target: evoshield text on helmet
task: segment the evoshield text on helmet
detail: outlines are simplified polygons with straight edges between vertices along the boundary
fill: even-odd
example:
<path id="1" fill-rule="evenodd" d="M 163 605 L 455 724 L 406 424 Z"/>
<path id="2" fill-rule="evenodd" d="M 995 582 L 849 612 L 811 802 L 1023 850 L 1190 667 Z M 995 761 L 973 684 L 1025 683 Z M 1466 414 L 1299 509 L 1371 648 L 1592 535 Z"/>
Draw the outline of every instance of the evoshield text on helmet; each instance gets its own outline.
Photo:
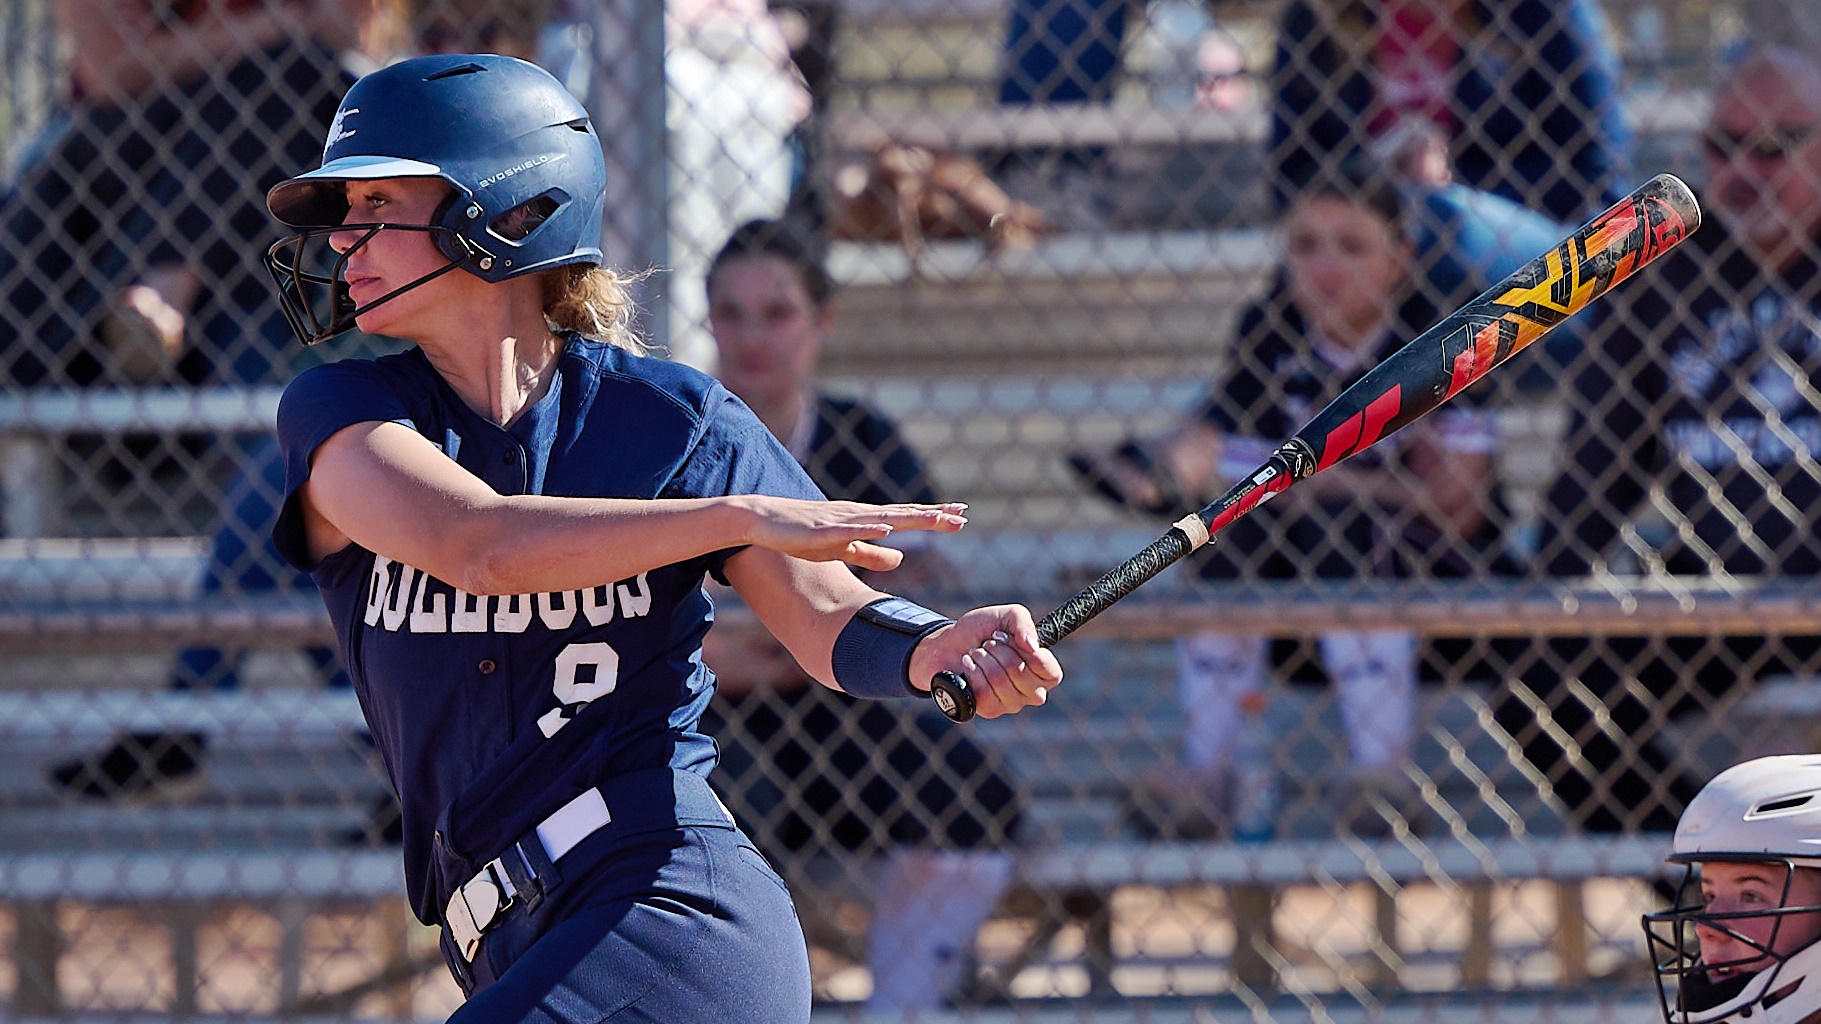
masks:
<path id="1" fill-rule="evenodd" d="M 271 247 L 265 259 L 295 333 L 307 345 L 351 329 L 358 314 L 451 270 L 462 269 L 492 283 L 572 264 L 601 262 L 600 237 L 605 188 L 605 161 L 586 109 L 553 77 L 532 63 L 497 55 L 455 54 L 410 59 L 365 76 L 350 89 L 330 125 L 321 167 L 278 184 L 267 195 L 271 214 L 299 232 Z M 348 296 L 344 275 L 347 255 L 382 230 L 427 232 L 450 263 L 357 309 Z M 349 224 L 345 182 L 402 177 L 437 178 L 450 185 L 451 193 L 428 224 Z M 356 235 L 351 248 L 337 255 L 328 245 L 329 235 L 345 231 Z"/>
<path id="2" fill-rule="evenodd" d="M 1821 755 L 1793 755 L 1761 758 L 1732 767 L 1707 784 L 1685 810 L 1676 829 L 1670 862 L 1687 866 L 1676 906 L 1643 918 L 1664 1015 L 1669 1024 L 1801 1024 L 1821 1013 L 1821 941 L 1790 942 L 1795 935 L 1821 933 L 1821 902 L 1791 902 L 1799 870 L 1821 868 Z M 1699 866 L 1716 862 L 1770 865 L 1781 882 L 1781 897 L 1772 908 L 1712 913 L 1694 884 Z M 1721 962 L 1708 962 L 1703 956 L 1697 928 L 1724 935 L 1745 952 Z"/>

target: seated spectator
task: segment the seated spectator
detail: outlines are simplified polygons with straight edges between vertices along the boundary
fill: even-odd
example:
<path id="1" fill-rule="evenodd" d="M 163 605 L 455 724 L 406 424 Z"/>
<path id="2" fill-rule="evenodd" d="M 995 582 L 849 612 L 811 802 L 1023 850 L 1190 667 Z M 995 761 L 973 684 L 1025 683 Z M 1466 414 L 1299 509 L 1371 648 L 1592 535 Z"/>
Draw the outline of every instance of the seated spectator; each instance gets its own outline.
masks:
<path id="1" fill-rule="evenodd" d="M 1444 160 L 1465 188 L 1503 197 L 1563 222 L 1578 223 L 1624 193 L 1631 136 L 1620 107 L 1618 66 L 1597 0 L 1288 0 L 1279 17 L 1269 86 L 1273 99 L 1267 160 L 1272 190 L 1282 208 L 1317 172 L 1377 148 L 1377 141 L 1415 127 L 1432 129 L 1444 140 Z M 1008 21 L 999 101 L 1005 105 L 1111 103 L 1132 3 L 1127 0 L 1013 0 Z M 1009 158 L 996 168 L 1014 196 L 1040 202 L 1038 192 L 1061 190 L 1101 172 L 1104 152 L 1091 146 L 1064 150 L 1059 166 L 1034 174 L 1027 159 Z M 1217 53 L 1223 48 L 1217 31 L 1203 41 Z"/>
<path id="2" fill-rule="evenodd" d="M 1447 160 L 1464 186 L 1505 197 L 1561 221 L 1579 223 L 1623 194 L 1630 135 L 1620 111 L 1618 68 L 1596 0 L 1289 0 L 1278 22 L 1269 159 L 1274 187 L 1281 198 L 1292 196 L 1321 169 L 1365 151 L 1373 140 L 1416 124 L 1435 129 L 1447 142 Z"/>
<path id="3" fill-rule="evenodd" d="M 52 11 L 71 44 L 71 102 L 33 146 L 15 186 L 0 205 L 0 339 L 7 379 L 16 386 L 271 383 L 286 377 L 293 340 L 257 258 L 279 234 L 264 210 L 265 192 L 291 169 L 314 161 L 349 77 L 340 60 L 362 25 L 353 0 L 288 0 L 161 4 L 140 0 L 58 0 Z M 54 782 L 72 794 L 100 798 L 134 796 L 196 773 L 204 739 L 197 733 L 134 733 L 91 755 L 53 767 Z M 257 469 L 233 486 L 203 585 L 204 593 L 303 579 L 271 553 L 261 561 L 276 483 L 264 489 Z M 235 665 L 215 650 L 185 651 L 175 672 L 178 683 L 234 683 Z M 341 678 L 329 647 L 306 650 L 314 669 L 330 680 Z M 255 466 L 266 456 L 229 445 L 229 452 Z"/>
<path id="4" fill-rule="evenodd" d="M 1392 185 L 1357 171 L 1351 175 L 1319 178 L 1296 199 L 1282 228 L 1286 253 L 1278 284 L 1240 317 L 1231 374 L 1166 438 L 1128 443 L 1110 454 L 1073 456 L 1072 467 L 1103 496 L 1174 521 L 1256 467 L 1339 392 L 1434 321 L 1437 311 L 1412 284 L 1403 208 Z M 1450 577 L 1512 571 L 1501 553 L 1502 506 L 1493 473 L 1494 432 L 1489 413 L 1469 394 L 1346 462 L 1299 485 L 1230 526 L 1198 562 L 1202 578 L 1226 587 L 1267 580 Z M 1414 812 L 1409 762 L 1415 740 L 1418 651 L 1415 635 L 1403 630 L 1329 630 L 1315 640 L 1326 677 L 1334 682 L 1349 745 L 1349 788 L 1334 818 L 1342 829 L 1380 833 Z M 1158 791 L 1137 793 L 1137 822 L 1163 832 L 1196 835 L 1223 830 L 1229 812 L 1230 760 L 1242 699 L 1267 687 L 1272 645 L 1262 636 L 1207 631 L 1178 640 L 1177 692 L 1187 724 L 1184 756 L 1193 784 L 1173 772 Z"/>
<path id="5" fill-rule="evenodd" d="M 960 984 L 973 938 L 1012 878 L 1010 853 L 1021 812 L 1018 792 L 994 758 L 928 704 L 918 711 L 853 699 L 816 685 L 769 636 L 730 636 L 716 629 L 705 652 L 724 698 L 714 709 L 725 720 L 710 730 L 722 747 L 719 780 L 730 804 L 759 845 L 774 856 L 805 858 L 832 851 L 885 856 L 869 930 L 868 961 L 874 984 L 869 1010 L 897 1012 L 938 1007 Z M 818 354 L 835 321 L 831 282 L 804 236 L 782 222 L 755 220 L 739 227 L 714 259 L 707 279 L 708 305 L 724 383 L 756 412 L 830 498 L 886 503 L 935 500 L 924 464 L 892 422 L 863 402 L 822 393 L 814 379 Z M 935 550 L 914 547 L 890 577 L 902 590 L 928 589 L 949 579 L 951 571 Z"/>
<path id="6" fill-rule="evenodd" d="M 1373 141 L 1367 156 L 1401 182 L 1409 212 L 1407 231 L 1414 245 L 1413 267 L 1419 286 L 1440 312 L 1451 312 L 1555 245 L 1572 229 L 1498 194 L 1473 189 L 1457 181 L 1445 140 L 1431 124 L 1412 122 Z M 1531 357 L 1521 371 L 1500 379 L 1503 386 L 1533 390 L 1546 389 L 1583 345 L 1581 324 L 1572 322 L 1557 328 L 1544 339 L 1538 355 L 1548 352 L 1548 360 Z"/>
<path id="7" fill-rule="evenodd" d="M 1746 581 L 1779 577 L 1809 579 L 1821 568 L 1821 338 L 1815 326 L 1821 311 L 1821 66 L 1805 55 L 1772 47 L 1749 56 L 1719 87 L 1705 132 L 1707 221 L 1690 240 L 1613 298 L 1574 379 L 1565 463 L 1545 493 L 1538 565 L 1551 576 L 1576 577 L 1612 570 L 1622 555 L 1636 558 L 1645 571 Z M 1718 636 L 1562 638 L 1521 659 L 1524 675 L 1498 716 L 1584 827 L 1597 830 L 1669 830 L 1700 782 L 1653 742 L 1666 717 L 1712 713 L 1723 694 L 1755 679 L 1821 669 L 1821 636 Z M 1626 534 L 1642 511 L 1653 506 L 1668 513 L 1670 528 L 1661 549 L 1627 550 Z"/>
<path id="8" fill-rule="evenodd" d="M 1000 102 L 1007 105 L 1028 105 L 1038 103 L 1110 103 L 1132 0 L 1015 0 L 1009 6 Z"/>
<path id="9" fill-rule="evenodd" d="M 144 0 L 58 0 L 52 8 L 71 45 L 72 102 L 41 140 L 0 210 L 0 339 L 6 379 L 19 386 L 161 383 L 272 383 L 286 377 L 290 332 L 276 310 L 257 256 L 278 235 L 263 212 L 264 193 L 289 169 L 313 158 L 349 79 L 338 54 L 355 40 L 352 0 L 287 0 L 162 4 Z"/>
<path id="10" fill-rule="evenodd" d="M 1127 26 L 1134 7 L 1133 0 L 1012 0 L 1008 10 L 1000 73 L 999 103 L 1008 107 L 1043 105 L 1106 105 L 1113 101 Z M 1046 151 L 1020 149 L 1002 154 L 988 168 L 1013 197 L 1037 207 L 1048 224 L 1069 230 L 1088 230 L 1103 226 L 1112 205 L 1104 187 L 1108 161 L 1107 147 L 1096 145 L 1064 145 Z"/>

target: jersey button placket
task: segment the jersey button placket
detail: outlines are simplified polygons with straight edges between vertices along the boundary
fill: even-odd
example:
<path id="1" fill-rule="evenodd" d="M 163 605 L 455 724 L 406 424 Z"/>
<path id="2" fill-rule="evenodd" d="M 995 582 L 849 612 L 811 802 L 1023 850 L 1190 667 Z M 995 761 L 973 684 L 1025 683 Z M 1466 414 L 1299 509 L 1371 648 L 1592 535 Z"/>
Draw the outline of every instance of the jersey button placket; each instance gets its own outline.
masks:
<path id="1" fill-rule="evenodd" d="M 524 493 L 529 481 L 530 459 L 520 446 L 514 442 L 509 442 L 500 455 L 501 462 L 506 468 L 502 474 L 501 489 L 502 493 Z"/>

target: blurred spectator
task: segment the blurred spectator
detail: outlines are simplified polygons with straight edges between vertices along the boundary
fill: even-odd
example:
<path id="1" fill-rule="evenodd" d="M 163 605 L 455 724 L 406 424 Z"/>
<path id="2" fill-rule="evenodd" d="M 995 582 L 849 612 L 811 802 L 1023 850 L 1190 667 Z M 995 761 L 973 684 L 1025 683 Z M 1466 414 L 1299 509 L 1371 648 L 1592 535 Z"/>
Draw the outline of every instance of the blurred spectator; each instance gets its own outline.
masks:
<path id="1" fill-rule="evenodd" d="M 1005 106 L 1108 104 L 1113 100 L 1126 28 L 1136 0 L 1010 0 L 1002 63 L 999 100 Z M 1069 145 L 1050 150 L 1022 149 L 1005 154 L 988 168 L 1014 197 L 1034 204 L 1054 226 L 1080 230 L 1102 225 L 1112 203 L 1104 193 L 1107 150 L 1101 146 Z"/>
<path id="2" fill-rule="evenodd" d="M 1198 109 L 1232 113 L 1249 109 L 1256 101 L 1256 89 L 1247 70 L 1244 50 L 1230 34 L 1217 29 L 1204 34 L 1196 45 L 1195 62 L 1196 79 L 1193 104 Z"/>
<path id="3" fill-rule="evenodd" d="M 1138 0 L 1012 0 L 1009 8 L 998 101 L 1003 105 L 1108 104 L 1114 99 L 1127 24 Z M 1243 50 L 1232 35 L 1217 27 L 1197 0 L 1151 0 L 1141 8 L 1162 48 L 1160 76 L 1167 84 L 1187 71 L 1195 79 L 1190 90 L 1164 84 L 1159 105 L 1182 106 L 1178 93 L 1201 109 L 1235 111 L 1249 107 L 1255 98 Z"/>
<path id="4" fill-rule="evenodd" d="M 750 833 L 768 853 L 804 858 L 834 852 L 887 855 L 869 927 L 868 957 L 874 988 L 868 1009 L 894 1012 L 939 1007 L 958 985 L 976 933 L 1011 880 L 1011 846 L 1020 814 L 1017 790 L 988 753 L 926 703 L 920 707 L 859 702 L 815 684 L 768 635 L 715 632 L 705 651 L 724 698 L 711 713 L 726 716 L 712 731 L 721 747 L 720 785 Z M 924 466 L 892 422 L 863 402 L 822 393 L 814 382 L 817 357 L 835 317 L 830 281 L 806 236 L 778 221 L 742 224 L 713 261 L 706 287 L 724 384 L 751 406 L 831 498 L 884 503 L 937 500 Z M 889 574 L 896 591 L 928 590 L 952 579 L 952 570 L 935 549 L 907 549 L 904 565 Z"/>
<path id="5" fill-rule="evenodd" d="M 669 271 L 659 282 L 669 308 L 670 358 L 712 371 L 716 351 L 707 324 L 704 281 L 711 256 L 737 225 L 752 219 L 782 216 L 791 197 L 797 166 L 791 140 L 797 124 L 809 114 L 810 94 L 790 59 L 788 43 L 763 0 L 667 0 L 665 74 L 669 87 L 670 232 Z"/>
<path id="6" fill-rule="evenodd" d="M 1412 283 L 1402 204 L 1391 184 L 1354 170 L 1346 175 L 1320 176 L 1297 198 L 1284 222 L 1285 257 L 1278 285 L 1241 315 L 1232 372 L 1171 435 L 1152 442 L 1131 441 L 1107 456 L 1074 455 L 1073 468 L 1102 495 L 1172 521 L 1205 503 L 1232 481 L 1253 470 L 1333 397 L 1435 320 L 1437 310 Z M 1502 507 L 1493 473 L 1495 435 L 1490 415 L 1469 395 L 1292 490 L 1230 526 L 1198 562 L 1202 578 L 1225 585 L 1243 581 L 1460 576 L 1512 571 L 1501 554 Z M 1329 630 L 1316 639 L 1323 669 L 1335 686 L 1351 754 L 1347 788 L 1335 819 L 1342 829 L 1380 833 L 1414 812 L 1414 789 L 1405 772 L 1414 745 L 1418 647 L 1410 632 Z M 1171 773 L 1135 796 L 1137 824 L 1195 836 L 1215 830 L 1228 814 L 1229 762 L 1243 696 L 1266 688 L 1272 646 L 1265 637 L 1209 631 L 1179 639 L 1177 688 L 1187 726 L 1184 756 L 1193 781 Z"/>
<path id="7" fill-rule="evenodd" d="M 1270 161 L 1272 190 L 1282 202 L 1317 171 L 1366 154 L 1418 190 L 1413 229 L 1458 236 L 1418 254 L 1448 253 L 1431 281 L 1435 302 L 1451 306 L 1468 280 L 1459 263 L 1476 264 L 1483 279 L 1489 246 L 1533 254 L 1560 239 L 1559 220 L 1577 223 L 1619 194 L 1630 139 L 1618 106 L 1616 65 L 1594 0 L 1291 0 L 1278 23 Z M 1112 103 L 1131 0 L 1012 0 L 999 100 L 1006 105 Z M 1058 223 L 1077 227 L 1095 224 L 1109 203 L 1093 183 L 1105 173 L 1103 148 L 1074 146 L 1055 153 L 1014 153 L 993 168 L 1014 195 L 1034 202 Z M 1197 108 L 1230 112 L 1245 110 L 1256 98 L 1241 46 L 1216 26 L 1192 40 Z M 1167 22 L 1175 6 L 1154 0 L 1149 17 Z"/>
<path id="8" fill-rule="evenodd" d="M 1000 91 L 1000 103 L 1010 105 L 1061 103 L 1109 103 L 1112 97 L 1126 25 L 1134 0 L 1011 0 L 1004 53 L 1005 65 Z"/>
<path id="9" fill-rule="evenodd" d="M 1812 59 L 1821 60 L 1821 7 L 1798 0 L 1742 0 L 1739 12 L 1747 39 L 1762 47 L 1778 46 L 1793 49 Z"/>
<path id="10" fill-rule="evenodd" d="M 313 69 L 324 77 L 308 88 L 309 94 L 325 96 L 323 104 L 303 112 L 261 108 L 270 125 L 283 124 L 288 146 L 308 148 L 283 150 L 260 167 L 271 181 L 244 180 L 235 187 L 249 192 L 217 195 L 221 203 L 253 203 L 261 228 L 242 227 L 247 238 L 266 235 L 270 219 L 264 209 L 265 186 L 287 176 L 287 168 L 315 163 L 341 96 L 352 81 L 326 40 L 347 46 L 386 45 L 372 38 L 405 12 L 394 6 L 370 5 L 364 0 L 314 0 L 318 19 L 335 24 L 332 32 L 292 38 L 282 34 L 321 27 L 296 21 L 292 16 L 309 9 L 296 4 L 281 7 L 242 2 L 191 4 L 193 16 L 167 41 L 175 67 L 163 73 L 173 77 L 195 71 L 198 55 L 192 49 L 218 45 L 260 48 L 236 74 L 253 75 L 261 59 L 283 55 L 289 47 L 309 54 Z M 247 597 L 274 594 L 313 598 L 315 588 L 308 576 L 287 565 L 270 540 L 284 475 L 274 439 L 264 438 L 244 452 L 243 470 L 224 493 L 200 587 L 204 600 L 226 593 Z M 198 733 L 139 732 L 126 735 L 101 750 L 52 766 L 52 780 L 73 795 L 102 799 L 129 797 L 191 779 L 204 762 L 204 737 Z M 180 651 L 171 669 L 172 688 L 238 688 L 245 652 L 200 645 Z M 242 305 L 260 316 L 260 345 L 270 344 L 274 372 L 290 361 L 280 354 L 297 345 L 272 296 L 270 280 L 258 277 L 259 303 L 249 294 Z M 152 80 L 148 54 L 118 55 L 107 76 L 77 71 L 77 83 L 130 103 L 131 87 Z M 301 651 L 308 670 L 329 687 L 346 687 L 349 681 L 330 645 L 311 645 Z M 510 43 L 510 34 L 468 0 L 452 0 L 463 9 L 457 21 L 494 42 Z M 62 0 L 64 20 L 78 18 L 95 0 Z M 250 268 L 265 243 L 247 242 L 237 258 Z M 151 307 L 176 321 L 181 339 L 182 312 L 159 303 Z M 392 820 L 389 808 L 379 816 L 383 833 Z M 168 272 L 183 278 L 188 272 L 176 267 Z M 271 342 L 266 331 L 279 332 Z"/>
<path id="11" fill-rule="evenodd" d="M 224 514 L 213 535 L 202 585 L 204 595 L 219 593 L 258 594 L 281 590 L 313 596 L 316 590 L 308 575 L 289 567 L 271 540 L 271 525 L 277 517 L 277 499 L 282 492 L 283 470 L 275 441 L 268 439 L 250 454 L 246 472 L 224 494 Z M 490 52 L 532 59 L 547 4 L 542 0 L 420 0 L 408 26 L 425 52 Z M 204 647 L 181 651 L 172 679 L 174 688 L 207 687 L 230 689 L 238 686 L 241 654 Z M 347 676 L 336 663 L 332 647 L 305 649 L 306 658 L 331 686 L 347 686 Z M 353 346 L 375 342 L 355 333 L 331 343 L 341 354 Z"/>
<path id="12" fill-rule="evenodd" d="M 820 237 L 826 221 L 824 189 L 818 179 L 830 151 L 824 133 L 839 78 L 834 44 L 842 21 L 840 0 L 769 0 L 769 7 L 788 46 L 790 58 L 809 96 L 809 114 L 796 127 L 792 142 L 798 162 L 786 217 Z"/>
<path id="13" fill-rule="evenodd" d="M 276 594 L 312 600 L 317 592 L 309 576 L 284 564 L 269 539 L 283 485 L 283 464 L 276 456 L 276 441 L 267 439 L 249 454 L 249 470 L 236 479 L 223 496 L 223 514 L 213 534 L 200 592 L 205 600 L 228 592 L 245 596 Z M 206 738 L 200 732 L 147 732 L 130 732 L 97 751 L 60 762 L 49 770 L 54 783 L 72 795 L 107 800 L 135 797 L 176 784 L 187 785 L 204 763 Z M 205 646 L 181 650 L 171 668 L 172 689 L 238 689 L 244 652 Z M 311 674 L 331 687 L 348 687 L 349 681 L 331 645 L 309 645 L 300 651 Z M 382 831 L 391 824 L 389 814 L 379 824 Z"/>
<path id="14" fill-rule="evenodd" d="M 1622 194 L 1631 139 L 1620 108 L 1618 65 L 1596 0 L 1289 0 L 1279 21 L 1269 159 L 1279 200 L 1292 196 L 1323 167 L 1365 150 L 1374 139 L 1419 125 L 1439 132 L 1456 175 L 1468 187 L 1497 194 L 1563 221 L 1578 223 Z"/>
<path id="15" fill-rule="evenodd" d="M 1410 123 L 1374 141 L 1366 156 L 1402 183 L 1409 210 L 1407 230 L 1415 246 L 1413 268 L 1420 287 L 1439 311 L 1452 311 L 1555 245 L 1570 232 L 1570 228 L 1502 196 L 1473 189 L 1456 181 L 1446 141 L 1437 129 L 1425 123 Z M 1553 331 L 1521 370 L 1499 379 L 1501 387 L 1537 390 L 1550 388 L 1568 361 L 1582 347 L 1581 324 L 1570 323 Z"/>
<path id="16" fill-rule="evenodd" d="M 455 53 L 491 53 L 517 57 L 535 62 L 539 60 L 538 42 L 549 20 L 556 0 L 413 0 L 413 14 L 410 28 L 420 54 Z"/>
<path id="17" fill-rule="evenodd" d="M 266 188 L 319 153 L 327 125 L 350 80 L 337 55 L 354 41 L 358 0 L 58 0 L 53 9 L 72 46 L 72 103 L 56 117 L 0 210 L 0 334 L 7 380 L 21 386 L 202 382 L 267 383 L 283 379 L 291 338 L 256 256 L 277 236 L 262 208 Z"/>
<path id="18" fill-rule="evenodd" d="M 1575 379 L 1566 463 L 1546 492 L 1539 565 L 1552 576 L 1608 572 L 1622 556 L 1638 558 L 1644 571 L 1745 581 L 1770 576 L 1813 578 L 1821 566 L 1821 335 L 1821 66 L 1795 51 L 1771 48 L 1751 55 L 1720 85 L 1705 133 L 1707 221 L 1691 240 L 1608 304 L 1600 342 L 1585 355 Z M 1670 830 L 1701 780 L 1681 777 L 1687 766 L 1652 743 L 1666 716 L 1712 713 L 1720 696 L 1742 681 L 1821 669 L 1821 636 L 1749 636 L 1565 639 L 1544 645 L 1544 657 L 1528 659 L 1522 682 L 1499 716 L 1586 828 Z M 1629 529 L 1650 505 L 1668 512 L 1670 526 L 1656 551 L 1626 538 Z"/>

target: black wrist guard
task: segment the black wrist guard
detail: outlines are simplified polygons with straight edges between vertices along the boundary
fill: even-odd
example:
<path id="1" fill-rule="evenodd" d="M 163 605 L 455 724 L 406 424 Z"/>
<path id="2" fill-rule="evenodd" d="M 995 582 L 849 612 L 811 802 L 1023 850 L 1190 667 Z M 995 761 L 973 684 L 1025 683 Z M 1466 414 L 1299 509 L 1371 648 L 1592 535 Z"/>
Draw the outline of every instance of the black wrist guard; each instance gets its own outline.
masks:
<path id="1" fill-rule="evenodd" d="M 912 654 L 923 637 L 954 621 L 902 598 L 886 596 L 861 608 L 843 629 L 835 642 L 831 659 L 836 682 L 849 695 L 870 700 L 924 696 L 910 682 L 909 667 Z"/>

